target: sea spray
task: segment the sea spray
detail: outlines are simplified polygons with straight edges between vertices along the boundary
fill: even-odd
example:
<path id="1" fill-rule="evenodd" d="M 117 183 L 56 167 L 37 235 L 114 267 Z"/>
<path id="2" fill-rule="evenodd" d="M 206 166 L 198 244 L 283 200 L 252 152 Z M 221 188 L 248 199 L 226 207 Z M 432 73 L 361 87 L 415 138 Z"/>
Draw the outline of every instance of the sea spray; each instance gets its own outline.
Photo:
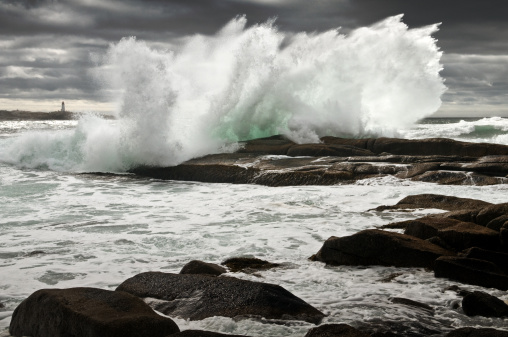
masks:
<path id="1" fill-rule="evenodd" d="M 174 50 L 157 50 L 131 36 L 111 45 L 95 72 L 108 91 L 115 93 L 118 119 L 113 122 L 91 117 L 80 120 L 76 130 L 58 134 L 39 133 L 21 136 L 2 145 L 0 160 L 28 167 L 46 167 L 57 170 L 88 171 L 124 171 L 136 165 L 174 165 L 191 158 L 209 153 L 228 150 L 228 145 L 238 141 L 281 133 L 298 143 L 319 141 L 319 137 L 326 135 L 351 137 L 374 136 L 396 136 L 400 130 L 433 113 L 439 108 L 445 87 L 439 74 L 441 54 L 432 35 L 438 30 L 436 25 L 409 30 L 398 15 L 371 26 L 354 30 L 348 35 L 340 34 L 338 30 L 316 33 L 287 34 L 278 30 L 273 21 L 248 27 L 246 17 L 236 17 L 214 36 L 195 35 L 185 38 L 181 46 Z"/>

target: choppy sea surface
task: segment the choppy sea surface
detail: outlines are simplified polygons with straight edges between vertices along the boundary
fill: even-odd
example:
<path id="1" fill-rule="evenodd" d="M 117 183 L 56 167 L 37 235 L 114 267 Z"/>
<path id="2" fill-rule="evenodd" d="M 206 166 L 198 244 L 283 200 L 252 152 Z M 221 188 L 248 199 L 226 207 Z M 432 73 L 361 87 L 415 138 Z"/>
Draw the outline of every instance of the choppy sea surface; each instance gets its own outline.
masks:
<path id="1" fill-rule="evenodd" d="M 381 325 L 387 322 L 407 328 L 406 335 L 430 335 L 436 332 L 465 326 L 488 327 L 508 330 L 508 321 L 496 318 L 466 317 L 460 307 L 461 297 L 446 288 L 455 284 L 464 289 L 485 291 L 507 301 L 508 292 L 467 285 L 445 279 L 436 279 L 431 271 L 414 268 L 372 267 L 330 267 L 308 260 L 330 236 L 343 236 L 392 222 L 416 218 L 440 210 L 423 210 L 412 212 L 377 212 L 369 210 L 384 204 L 393 204 L 409 194 L 434 193 L 479 199 L 495 203 L 508 202 L 508 185 L 482 186 L 448 186 L 399 180 L 393 177 L 363 180 L 351 185 L 276 187 L 148 180 L 129 176 L 100 176 L 64 170 L 55 171 L 43 166 L 30 168 L 20 162 L 3 160 L 0 164 L 0 301 L 4 306 L 0 311 L 0 336 L 6 336 L 12 312 L 20 302 L 36 290 L 43 288 L 94 287 L 113 290 L 126 279 L 141 272 L 158 271 L 177 273 L 188 262 L 195 259 L 217 263 L 234 256 L 251 256 L 283 264 L 280 268 L 251 274 L 235 273 L 235 277 L 280 285 L 328 315 L 323 323 L 346 323 L 354 326 Z M 468 141 L 508 144 L 508 120 L 501 118 L 477 119 L 427 119 L 408 130 L 398 130 L 404 138 L 445 137 Z M 229 318 L 214 317 L 199 321 L 175 320 L 181 329 L 196 328 L 226 333 L 256 336 L 304 336 L 311 324 L 291 321 L 284 325 L 250 319 L 237 321 Z M 38 134 L 51 136 L 72 131 L 77 126 L 75 121 L 46 121 L 42 122 L 0 122 L 0 148 L 35 129 Z M 390 302 L 391 297 L 402 297 L 430 305 L 435 309 L 434 315 L 418 309 Z M 399 274 L 389 282 L 382 281 L 394 273 Z"/>

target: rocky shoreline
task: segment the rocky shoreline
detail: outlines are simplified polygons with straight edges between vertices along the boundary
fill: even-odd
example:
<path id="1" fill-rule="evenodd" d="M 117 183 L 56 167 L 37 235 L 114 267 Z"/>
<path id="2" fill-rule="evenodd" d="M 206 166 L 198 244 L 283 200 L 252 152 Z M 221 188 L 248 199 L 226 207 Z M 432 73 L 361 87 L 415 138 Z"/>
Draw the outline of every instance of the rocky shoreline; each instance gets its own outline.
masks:
<path id="1" fill-rule="evenodd" d="M 192 330 L 181 331 L 171 316 L 194 321 L 216 316 L 230 317 L 234 319 L 256 319 L 268 324 L 286 324 L 294 320 L 317 325 L 306 333 L 306 337 L 359 336 L 389 336 L 508 337 L 508 330 L 496 330 L 485 327 L 465 327 L 457 329 L 447 325 L 439 329 L 426 327 L 418 322 L 385 322 L 359 324 L 355 327 L 343 324 L 322 324 L 326 314 L 278 285 L 237 279 L 234 273 L 261 273 L 265 270 L 282 266 L 266 261 L 239 257 L 227 260 L 221 266 L 201 261 L 191 261 L 177 274 L 154 271 L 136 275 L 126 280 L 114 291 L 91 288 L 47 289 L 38 290 L 19 305 L 13 313 L 9 331 L 14 336 L 106 336 L 110 337 L 123 336 L 233 336 L 213 332 Z M 322 138 L 323 143 L 298 145 L 281 136 L 247 141 L 236 153 L 210 155 L 194 159 L 174 167 L 137 167 L 130 173 L 149 178 L 225 183 L 248 183 L 272 186 L 295 185 L 325 185 L 349 183 L 368 178 L 383 176 L 442 184 L 490 185 L 506 183 L 508 171 L 508 146 L 459 142 L 446 139 L 407 140 L 391 138 L 363 139 Z M 433 272 L 435 277 L 487 288 L 508 291 L 508 203 L 493 204 L 478 200 L 430 194 L 408 196 L 394 205 L 383 205 L 372 211 L 381 216 L 386 212 L 423 209 L 440 209 L 446 212 L 365 230 L 349 236 L 330 237 L 310 259 L 325 266 L 392 266 L 408 268 L 424 268 Z M 464 315 L 491 317 L 508 321 L 508 305 L 500 299 L 481 291 L 466 291 L 455 285 L 442 290 L 455 292 L 462 299 L 454 310 Z M 395 297 L 389 299 L 392 304 L 415 310 L 422 320 L 434 315 L 435 307 L 407 298 Z M 391 282 L 400 275 L 394 274 L 382 282 Z M 157 315 L 155 310 L 166 316 Z"/>
<path id="2" fill-rule="evenodd" d="M 37 291 L 20 304 L 14 311 L 9 331 L 14 336 L 156 336 L 229 336 L 214 332 L 191 330 L 181 332 L 170 316 L 193 320 L 201 320 L 208 317 L 221 316 L 237 319 L 261 319 L 264 323 L 281 324 L 296 320 L 318 325 L 307 332 L 306 337 L 361 336 L 425 336 L 472 337 L 476 336 L 507 337 L 508 331 L 474 327 L 455 329 L 444 327 L 441 331 L 420 327 L 420 331 L 409 331 L 403 322 L 371 325 L 367 324 L 354 327 L 343 324 L 320 324 L 326 315 L 317 308 L 297 297 L 278 285 L 244 280 L 234 277 L 234 272 L 257 273 L 282 265 L 253 258 L 233 258 L 222 262 L 223 266 L 199 261 L 191 261 L 177 274 L 157 272 L 147 272 L 133 276 L 111 291 L 92 288 L 44 289 Z M 492 204 L 478 200 L 430 194 L 408 196 L 395 205 L 380 206 L 375 211 L 379 213 L 396 210 L 437 208 L 449 211 L 417 219 L 389 224 L 380 229 L 368 229 L 350 236 L 329 238 L 311 260 L 328 265 L 373 266 L 395 266 L 433 270 L 436 277 L 489 288 L 508 290 L 508 204 Z M 468 316 L 496 317 L 508 321 L 508 304 L 493 296 L 481 291 L 466 291 L 456 286 L 452 286 L 442 291 L 452 291 L 463 298 L 457 310 Z M 397 297 L 389 299 L 393 304 L 407 307 L 419 312 L 422 317 L 433 315 L 434 307 L 410 299 Z M 383 282 L 391 282 L 400 275 L 394 275 Z M 404 235 L 393 230 L 404 230 Z M 156 315 L 155 310 L 167 316 Z"/>
<path id="3" fill-rule="evenodd" d="M 415 140 L 389 138 L 349 139 L 333 137 L 323 137 L 320 144 L 296 144 L 282 136 L 275 136 L 267 138 L 257 139 L 241 143 L 241 148 L 233 153 L 214 154 L 193 159 L 173 167 L 157 167 L 147 166 L 133 168 L 130 172 L 140 176 L 158 179 L 224 183 L 258 184 L 270 186 L 322 185 L 346 184 L 373 177 L 388 176 L 417 181 L 451 185 L 491 185 L 508 183 L 508 145 L 460 142 L 450 139 L 438 138 Z"/>

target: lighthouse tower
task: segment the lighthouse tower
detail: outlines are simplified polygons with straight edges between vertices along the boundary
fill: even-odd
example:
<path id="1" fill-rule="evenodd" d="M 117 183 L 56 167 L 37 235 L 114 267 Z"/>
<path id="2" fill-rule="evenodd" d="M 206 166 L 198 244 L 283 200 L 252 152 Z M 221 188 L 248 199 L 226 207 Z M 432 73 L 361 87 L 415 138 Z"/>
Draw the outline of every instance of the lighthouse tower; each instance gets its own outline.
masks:
<path id="1" fill-rule="evenodd" d="M 64 112 L 65 112 L 65 104 L 62 100 L 61 107 L 61 111 Z"/>

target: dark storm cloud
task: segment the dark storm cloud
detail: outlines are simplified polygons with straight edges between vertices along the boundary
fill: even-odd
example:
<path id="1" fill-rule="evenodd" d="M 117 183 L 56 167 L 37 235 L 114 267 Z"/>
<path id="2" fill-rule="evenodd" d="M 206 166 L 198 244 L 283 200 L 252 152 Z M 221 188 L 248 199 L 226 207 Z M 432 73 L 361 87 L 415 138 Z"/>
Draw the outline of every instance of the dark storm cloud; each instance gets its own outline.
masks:
<path id="1" fill-rule="evenodd" d="M 181 37 L 193 34 L 213 34 L 235 16 L 245 14 L 250 25 L 263 22 L 277 16 L 276 25 L 282 30 L 291 32 L 306 31 L 322 31 L 342 27 L 340 32 L 347 33 L 357 27 L 369 25 L 392 15 L 404 14 L 404 22 L 411 28 L 442 22 L 440 30 L 435 36 L 438 40 L 438 45 L 444 52 L 444 76 L 449 90 L 442 99 L 447 102 L 507 102 L 503 92 L 508 89 L 504 78 L 508 78 L 507 61 L 503 56 L 508 54 L 508 19 L 508 1 L 504 0 L 382 0 L 144 0 L 0 0 L 0 87 L 3 97 L 51 96 L 59 91 L 80 98 L 99 99 L 99 92 L 88 77 L 88 70 L 93 67 L 89 54 L 103 54 L 110 43 L 114 43 L 127 36 L 135 36 L 159 47 L 169 47 Z M 480 55 L 491 56 L 481 62 L 473 57 L 460 57 L 460 55 Z"/>

